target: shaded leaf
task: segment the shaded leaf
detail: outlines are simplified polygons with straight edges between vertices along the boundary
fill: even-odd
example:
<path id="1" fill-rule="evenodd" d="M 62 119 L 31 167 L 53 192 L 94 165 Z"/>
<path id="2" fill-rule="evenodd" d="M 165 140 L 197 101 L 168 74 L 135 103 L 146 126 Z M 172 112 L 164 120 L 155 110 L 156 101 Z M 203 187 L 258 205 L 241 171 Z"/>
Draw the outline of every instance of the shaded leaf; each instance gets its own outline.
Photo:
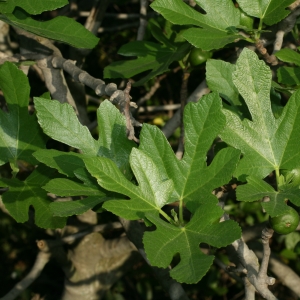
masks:
<path id="1" fill-rule="evenodd" d="M 54 216 L 65 217 L 82 214 L 90 209 L 91 209 L 100 203 L 106 200 L 106 198 L 105 197 L 91 196 L 81 200 L 54 202 L 50 204 L 50 209 Z"/>
<path id="2" fill-rule="evenodd" d="M 19 27 L 27 31 L 43 37 L 55 40 L 66 43 L 78 48 L 86 48 L 91 49 L 95 47 L 98 43 L 99 39 L 95 36 L 82 25 L 71 18 L 60 16 L 48 21 L 40 22 L 33 19 L 24 11 L 22 9 L 16 8 L 13 13 L 8 13 L 4 15 L 0 15 L 0 19 L 5 22 L 13 26 Z"/>
<path id="3" fill-rule="evenodd" d="M 10 189 L 2 195 L 2 201 L 12 217 L 18 222 L 22 223 L 28 220 L 28 211 L 30 206 L 33 206 L 35 213 L 35 222 L 37 226 L 44 228 L 61 228 L 65 226 L 66 218 L 54 217 L 53 216 L 49 206 L 51 202 L 47 196 L 47 192 L 41 188 L 44 185 L 51 179 L 52 170 L 44 166 L 38 166 L 25 181 L 21 181 L 15 178 L 11 179 L 1 178 L 0 183 L 1 187 L 7 187 Z"/>
<path id="4" fill-rule="evenodd" d="M 26 75 L 14 65 L 9 62 L 5 62 L 0 68 L 0 87 L 5 97 L 8 110 L 8 112 L 0 111 L 0 166 L 9 161 L 17 173 L 17 160 L 24 160 L 29 163 L 34 164 L 38 161 L 31 154 L 39 148 L 44 148 L 46 140 L 45 137 L 39 127 L 35 116 L 30 116 L 28 113 L 29 95 L 30 89 Z"/>
<path id="5" fill-rule="evenodd" d="M 136 56 L 139 58 L 132 60 L 120 61 L 114 62 L 104 69 L 104 78 L 130 78 L 140 73 L 151 70 L 146 76 L 134 83 L 134 86 L 138 86 L 143 84 L 150 79 L 169 70 L 169 66 L 172 62 L 181 60 L 187 54 L 190 49 L 190 45 L 187 43 L 182 44 L 179 46 L 173 46 L 173 47 L 161 45 L 156 43 L 144 41 L 135 41 L 122 46 L 117 53 L 126 56 Z"/>
<path id="6" fill-rule="evenodd" d="M 275 53 L 275 56 L 282 61 L 290 63 L 293 63 L 297 65 L 298 66 L 300 66 L 300 54 L 291 49 L 285 48 Z"/>
<path id="7" fill-rule="evenodd" d="M 241 105 L 239 98 L 239 93 L 232 80 L 232 74 L 235 69 L 235 65 L 229 63 L 224 61 L 220 60 L 209 59 L 206 64 L 206 78 L 208 87 L 213 91 L 217 92 L 231 104 L 234 105 Z"/>
<path id="8" fill-rule="evenodd" d="M 14 11 L 15 7 L 20 7 L 30 14 L 39 14 L 45 11 L 53 10 L 59 8 L 60 8 L 68 4 L 68 0 L 41 0 L 43 1 L 37 0 L 8 0 L 8 1 L 0 3 L 0 12 L 5 14 L 6 13 L 11 13 Z"/>
<path id="9" fill-rule="evenodd" d="M 225 45 L 234 41 L 238 38 L 244 38 L 238 34 L 238 31 L 233 31 L 229 29 L 240 24 L 240 11 L 234 7 L 232 0 L 220 0 L 214 1 L 198 0 L 197 3 L 207 14 L 201 14 L 182 1 L 180 0 L 156 0 L 150 5 L 153 9 L 163 15 L 166 19 L 175 24 L 182 25 L 194 25 L 202 28 L 188 28 L 182 35 L 185 39 L 196 47 L 205 50 L 209 50 L 221 48 Z"/>
<path id="10" fill-rule="evenodd" d="M 63 178 L 56 178 L 51 180 L 42 188 L 49 192 L 59 196 L 95 196 L 102 197 L 106 194 L 105 193 L 100 187 L 93 187 L 84 185 L 78 182 Z"/>
<path id="11" fill-rule="evenodd" d="M 277 71 L 278 81 L 281 83 L 289 86 L 298 85 L 300 84 L 300 67 L 281 67 L 277 69 Z"/>
<path id="12" fill-rule="evenodd" d="M 298 185 L 290 184 L 285 185 L 280 187 L 279 191 L 274 190 L 273 187 L 268 184 L 264 181 L 259 178 L 253 177 L 248 177 L 247 180 L 248 184 L 242 185 L 237 187 L 237 199 L 240 201 L 254 201 L 261 200 L 265 197 L 269 197 L 268 202 L 261 202 L 262 206 L 265 210 L 271 217 L 275 217 L 283 214 L 289 211 L 289 206 L 286 205 L 287 199 L 297 206 L 300 206 L 300 190 Z"/>
<path id="13" fill-rule="evenodd" d="M 152 18 L 148 21 L 148 25 L 149 29 L 150 30 L 152 35 L 157 41 L 161 43 L 167 47 L 172 48 L 170 49 L 174 48 L 174 43 L 171 42 L 169 36 L 168 38 L 163 29 L 163 32 L 162 29 L 159 24 L 156 20 Z"/>
<path id="14" fill-rule="evenodd" d="M 280 215 L 288 211 L 289 207 L 286 205 L 285 200 L 287 196 L 285 193 L 279 192 L 273 189 L 273 187 L 261 179 L 253 177 L 249 177 L 247 180 L 248 184 L 238 186 L 237 191 L 237 200 L 250 202 L 262 200 L 265 197 L 269 197 L 268 202 L 261 202 L 261 205 L 270 216 L 273 217 Z"/>
<path id="15" fill-rule="evenodd" d="M 208 87 L 213 91 L 218 92 L 222 98 L 224 98 L 231 105 L 229 106 L 224 103 L 223 102 L 223 106 L 230 110 L 231 110 L 238 114 L 242 117 L 249 117 L 249 112 L 245 103 L 233 82 L 232 78 L 232 74 L 235 70 L 235 65 L 229 63 L 224 61 L 220 60 L 209 59 L 206 64 L 206 79 Z"/>
<path id="16" fill-rule="evenodd" d="M 99 186 L 96 179 L 92 176 L 91 175 L 84 166 L 84 168 L 81 168 L 74 171 L 75 176 L 85 184 L 85 185 L 94 189 L 102 190 Z"/>
<path id="17" fill-rule="evenodd" d="M 145 216 L 156 226 L 156 230 L 151 232 L 145 232 L 143 241 L 148 258 L 152 265 L 165 268 L 169 266 L 174 256 L 177 252 L 180 256 L 180 262 L 170 271 L 170 275 L 177 281 L 191 284 L 196 283 L 206 274 L 213 262 L 214 257 L 206 255 L 199 248 L 200 243 L 206 243 L 212 246 L 219 247 L 225 246 L 240 238 L 241 230 L 236 222 L 231 220 L 229 221 L 218 223 L 218 221 L 223 214 L 222 209 L 213 203 L 207 203 L 199 206 L 192 218 L 184 227 L 178 227 L 170 224 L 164 221 L 157 216 L 149 213 Z"/>
<path id="18" fill-rule="evenodd" d="M 55 168 L 60 173 L 65 175 L 69 177 L 75 177 L 74 172 L 77 169 L 85 167 L 84 162 L 82 159 L 82 155 L 77 153 L 71 152 L 62 152 L 57 150 L 51 149 L 44 149 L 40 150 L 37 150 L 33 155 L 37 160 L 43 163 L 52 168 Z"/>

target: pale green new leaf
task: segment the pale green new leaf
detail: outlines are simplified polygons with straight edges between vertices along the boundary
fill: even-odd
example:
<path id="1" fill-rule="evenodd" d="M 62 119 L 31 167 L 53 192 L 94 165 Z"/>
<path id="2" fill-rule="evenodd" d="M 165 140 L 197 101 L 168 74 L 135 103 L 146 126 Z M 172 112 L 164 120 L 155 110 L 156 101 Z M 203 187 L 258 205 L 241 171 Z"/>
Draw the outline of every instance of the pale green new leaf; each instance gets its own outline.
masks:
<path id="1" fill-rule="evenodd" d="M 233 81 L 246 103 L 251 114 L 252 120 L 246 119 L 242 120 L 235 114 L 228 110 L 224 110 L 226 117 L 226 126 L 224 130 L 221 134 L 221 138 L 227 143 L 241 150 L 243 155 L 235 173 L 243 181 L 247 175 L 263 178 L 275 169 L 291 169 L 300 166 L 300 153 L 298 149 L 300 126 L 300 109 L 299 92 L 294 93 L 283 110 L 280 116 L 276 119 L 273 114 L 271 107 L 270 97 L 271 79 L 271 72 L 264 62 L 259 60 L 256 54 L 252 50 L 244 49 L 239 58 L 236 65 L 236 69 L 233 75 Z"/>
<path id="2" fill-rule="evenodd" d="M 28 220 L 28 211 L 30 206 L 33 206 L 35 214 L 35 222 L 37 226 L 44 228 L 61 228 L 65 226 L 66 218 L 54 217 L 49 207 L 51 202 L 47 196 L 47 192 L 41 188 L 44 185 L 51 179 L 52 170 L 44 166 L 38 166 L 25 181 L 21 181 L 15 178 L 11 179 L 1 178 L 0 183 L 1 187 L 7 187 L 10 189 L 2 195 L 2 201 L 12 217 L 18 222 L 22 223 Z"/>
<path id="3" fill-rule="evenodd" d="M 68 0 L 14 0 L 8 0 L 8 1 L 0 3 L 0 12 L 5 14 L 7 13 L 11 13 L 14 11 L 15 7 L 20 7 L 26 11 L 27 13 L 35 15 L 35 14 L 39 14 L 45 11 L 48 11 L 63 7 L 64 6 L 68 4 Z"/>
<path id="4" fill-rule="evenodd" d="M 133 84 L 137 86 L 141 85 L 150 79 L 169 70 L 169 66 L 172 62 L 182 60 L 190 49 L 190 45 L 188 43 L 184 43 L 179 46 L 173 45 L 171 48 L 170 45 L 166 46 L 156 43 L 144 41 L 135 41 L 122 46 L 117 53 L 126 56 L 137 56 L 138 58 L 133 60 L 115 61 L 104 69 L 104 78 L 130 78 L 140 73 L 151 70 L 148 74 Z"/>
<path id="5" fill-rule="evenodd" d="M 185 107 L 184 116 L 185 140 L 185 147 L 184 156 L 182 160 L 177 159 L 171 147 L 162 132 L 157 127 L 144 124 L 140 136 L 140 149 L 150 157 L 159 168 L 160 172 L 160 177 L 163 181 L 167 178 L 172 179 L 174 183 L 174 189 L 171 201 L 183 200 L 189 210 L 194 211 L 200 203 L 206 203 L 210 202 L 217 203 L 217 198 L 212 193 L 213 189 L 217 188 L 230 181 L 239 159 L 240 152 L 233 148 L 227 148 L 220 151 L 216 156 L 211 164 L 207 167 L 207 153 L 215 138 L 222 129 L 225 124 L 225 118 L 221 111 L 221 100 L 216 92 L 205 96 L 197 103 L 190 103 Z"/>
<path id="6" fill-rule="evenodd" d="M 97 111 L 97 115 L 99 130 L 99 140 L 94 139 L 86 126 L 81 125 L 72 107 L 68 104 L 62 104 L 57 101 L 52 101 L 40 98 L 34 98 L 39 123 L 46 134 L 52 138 L 82 151 L 87 156 L 101 156 L 109 158 L 115 162 L 120 169 L 126 176 L 131 177 L 131 173 L 128 160 L 131 149 L 135 146 L 134 142 L 128 140 L 126 134 L 125 117 L 118 111 L 116 107 L 107 100 L 103 102 Z M 37 155 L 42 161 L 52 166 L 57 165 L 60 172 L 69 176 L 72 171 L 72 166 L 66 167 L 61 160 L 67 156 L 71 156 L 65 161 L 75 165 L 76 169 L 81 167 L 80 156 L 73 154 L 66 154 L 61 152 L 61 158 L 53 152 L 53 160 L 46 157 L 44 153 L 38 152 Z"/>
<path id="7" fill-rule="evenodd" d="M 229 29 L 239 25 L 240 21 L 240 14 L 239 10 L 235 8 L 231 0 L 218 0 L 214 1 L 200 0 L 195 1 L 201 8 L 205 10 L 206 14 L 201 14 L 182 1 L 180 0 L 156 0 L 150 5 L 153 9 L 163 15 L 166 19 L 175 24 L 182 25 L 194 25 L 202 28 L 188 28 L 182 35 L 185 39 L 195 46 L 204 50 L 209 50 L 221 48 L 225 45 L 234 41 L 239 38 L 244 38 L 236 32 Z"/>
<path id="8" fill-rule="evenodd" d="M 39 127 L 35 116 L 30 116 L 28 112 L 28 108 L 30 87 L 26 75 L 13 64 L 9 62 L 5 62 L 0 68 L 0 87 L 4 95 L 7 104 L 8 112 L 0 111 L 0 166 L 7 162 L 10 162 L 13 168 L 17 170 L 17 160 L 23 160 L 34 165 L 37 161 L 32 155 L 33 152 L 40 148 L 44 148 L 46 139 Z"/>
<path id="9" fill-rule="evenodd" d="M 218 222 L 223 213 L 222 209 L 213 203 L 207 203 L 199 206 L 192 218 L 185 226 L 179 227 L 172 225 L 164 221 L 157 216 L 149 213 L 145 216 L 156 226 L 156 231 L 145 232 L 143 241 L 148 258 L 152 265 L 165 268 L 169 266 L 173 258 L 176 254 L 180 254 L 180 261 L 176 266 L 171 269 L 170 274 L 177 281 L 191 284 L 196 283 L 206 274 L 213 262 L 214 256 L 204 254 L 199 247 L 200 243 L 204 243 L 216 247 L 222 247 L 231 243 L 240 237 L 241 231 L 237 223 L 231 220 L 219 223 Z"/>
<path id="10" fill-rule="evenodd" d="M 1 20 L 9 24 L 23 29 L 27 31 L 43 37 L 55 40 L 66 43 L 78 48 L 86 48 L 91 49 L 95 47 L 98 43 L 99 39 L 95 36 L 82 25 L 71 18 L 60 16 L 48 21 L 40 22 L 33 19 L 24 11 L 20 9 L 16 8 L 13 13 L 8 13 L 4 15 L 0 15 L 0 20 Z"/>
<path id="11" fill-rule="evenodd" d="M 246 0 L 237 0 L 239 5 L 248 15 L 262 19 L 265 24 L 270 25 L 277 23 L 287 16 L 291 12 L 285 8 L 294 2 L 294 0 L 251 0 L 252 1 Z"/>
<path id="12" fill-rule="evenodd" d="M 117 215 L 130 220 L 142 219 L 147 212 L 158 214 L 159 210 L 167 203 L 173 190 L 173 182 L 170 180 L 161 180 L 158 167 L 154 164 L 153 160 L 141 151 L 133 147 L 130 157 L 130 164 L 138 183 L 138 187 L 129 181 L 128 181 L 111 160 L 104 158 L 91 158 L 85 159 L 86 166 L 88 170 L 97 180 L 100 185 L 107 190 L 116 192 L 128 196 L 131 200 L 114 200 L 104 203 L 103 207 Z"/>

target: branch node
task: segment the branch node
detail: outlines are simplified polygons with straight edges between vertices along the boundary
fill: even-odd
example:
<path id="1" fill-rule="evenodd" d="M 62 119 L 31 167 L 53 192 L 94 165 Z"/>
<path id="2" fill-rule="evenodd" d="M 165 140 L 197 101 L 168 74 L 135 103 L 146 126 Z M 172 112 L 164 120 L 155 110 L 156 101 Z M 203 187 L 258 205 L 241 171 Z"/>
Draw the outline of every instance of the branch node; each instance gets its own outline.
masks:
<path id="1" fill-rule="evenodd" d="M 117 91 L 117 85 L 114 83 L 110 83 L 106 85 L 105 90 L 106 94 L 110 96 L 115 92 Z"/>
<path id="2" fill-rule="evenodd" d="M 106 87 L 104 83 L 102 84 L 97 85 L 95 89 L 95 93 L 99 96 L 101 96 L 105 94 L 106 94 L 105 89 Z"/>
<path id="3" fill-rule="evenodd" d="M 274 285 L 276 281 L 277 280 L 273 277 L 267 277 L 266 283 L 269 285 Z"/>

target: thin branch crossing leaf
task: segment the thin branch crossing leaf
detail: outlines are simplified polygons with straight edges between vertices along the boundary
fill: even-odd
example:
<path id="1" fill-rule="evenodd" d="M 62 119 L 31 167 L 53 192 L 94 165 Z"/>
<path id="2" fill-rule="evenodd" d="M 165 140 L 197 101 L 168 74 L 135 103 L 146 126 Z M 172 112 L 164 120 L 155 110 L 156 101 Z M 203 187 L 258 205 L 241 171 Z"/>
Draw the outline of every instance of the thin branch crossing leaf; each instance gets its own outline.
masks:
<path id="1" fill-rule="evenodd" d="M 156 226 L 156 230 L 151 232 L 145 232 L 143 241 L 148 258 L 153 265 L 165 268 L 169 266 L 175 254 L 180 254 L 180 262 L 170 271 L 170 275 L 177 281 L 191 284 L 200 281 L 213 263 L 214 257 L 205 255 L 199 248 L 199 243 L 206 243 L 215 247 L 222 247 L 227 245 L 240 238 L 241 230 L 237 223 L 231 220 L 219 223 L 218 222 L 223 213 L 222 209 L 213 203 L 207 203 L 199 206 L 189 223 L 182 227 L 175 226 L 164 221 L 157 216 L 152 214 L 146 214 L 146 217 Z"/>

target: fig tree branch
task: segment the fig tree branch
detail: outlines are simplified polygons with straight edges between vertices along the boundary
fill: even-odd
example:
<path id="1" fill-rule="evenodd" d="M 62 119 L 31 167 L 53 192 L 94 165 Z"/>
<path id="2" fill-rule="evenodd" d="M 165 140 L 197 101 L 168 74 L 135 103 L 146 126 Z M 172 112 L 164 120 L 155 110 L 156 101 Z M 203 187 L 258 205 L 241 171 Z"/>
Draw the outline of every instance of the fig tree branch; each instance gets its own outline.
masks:
<path id="1" fill-rule="evenodd" d="M 300 4 L 297 0 L 294 4 L 289 7 L 292 11 L 287 17 L 278 24 L 278 29 L 276 33 L 276 38 L 274 42 L 274 46 L 273 53 L 274 54 L 282 48 L 283 40 L 285 34 L 291 31 L 295 25 L 297 18 L 300 14 L 300 10 L 299 6 Z"/>
<path id="2" fill-rule="evenodd" d="M 300 297 L 300 277 L 288 266 L 285 263 L 281 262 L 280 258 L 273 254 L 271 254 L 269 264 L 269 270 L 271 270 L 276 276 L 281 283 L 287 287 L 292 291 L 299 297 Z M 263 256 L 263 252 L 261 251 L 255 250 L 256 255 L 260 258 L 264 257 Z"/>
<path id="3" fill-rule="evenodd" d="M 106 95 L 111 96 L 110 101 L 114 104 L 118 105 L 120 107 L 120 111 L 124 114 L 125 109 L 127 104 L 125 95 L 124 91 L 118 90 L 116 84 L 112 83 L 106 85 L 104 81 L 93 77 L 86 72 L 76 66 L 74 61 L 68 60 L 62 57 L 54 56 L 52 59 L 52 63 L 53 67 L 58 69 L 62 69 L 68 73 L 74 80 L 79 82 L 93 89 L 98 96 Z M 141 124 L 133 118 L 129 111 L 131 121 L 133 126 L 141 126 Z"/>
<path id="4" fill-rule="evenodd" d="M 32 268 L 28 274 L 19 282 L 3 297 L 0 300 L 11 300 L 15 299 L 29 286 L 38 278 L 44 268 L 44 267 L 48 262 L 51 256 L 51 252 L 46 252 L 40 251 L 37 256 L 34 264 Z"/>
<path id="5" fill-rule="evenodd" d="M 146 17 L 147 17 L 148 0 L 140 0 L 140 13 L 141 17 L 140 18 L 140 22 L 137 35 L 137 41 L 141 41 L 145 38 L 144 37 L 146 30 L 147 24 L 148 22 Z"/>

